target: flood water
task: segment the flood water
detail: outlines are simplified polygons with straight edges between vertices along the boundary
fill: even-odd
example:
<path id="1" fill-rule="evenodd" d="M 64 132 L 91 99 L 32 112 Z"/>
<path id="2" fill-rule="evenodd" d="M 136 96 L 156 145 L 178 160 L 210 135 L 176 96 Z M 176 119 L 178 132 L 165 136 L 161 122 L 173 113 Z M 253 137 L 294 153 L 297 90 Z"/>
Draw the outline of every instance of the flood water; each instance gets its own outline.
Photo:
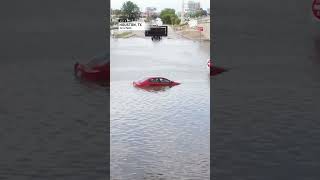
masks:
<path id="1" fill-rule="evenodd" d="M 213 127 L 212 131 L 214 144 L 212 153 L 214 168 L 212 174 L 215 179 L 219 180 L 242 179 L 246 180 L 255 179 L 263 180 L 278 179 L 319 179 L 320 158 L 319 154 L 320 146 L 320 98 L 320 50 L 319 46 L 320 24 L 312 19 L 311 7 L 312 1 L 287 0 L 283 1 L 272 0 L 266 1 L 239 1 L 233 0 L 228 2 L 220 0 L 214 3 L 215 18 L 214 25 L 215 39 L 213 55 L 216 59 L 216 63 L 232 70 L 213 79 L 211 83 L 212 97 L 212 106 Z"/>
<path id="2" fill-rule="evenodd" d="M 111 178 L 124 180 L 159 179 L 190 179 L 199 180 L 209 179 L 210 157 L 209 147 L 210 137 L 210 81 L 209 72 L 206 66 L 207 60 L 210 56 L 208 42 L 199 43 L 179 38 L 164 39 L 159 42 L 153 42 L 148 38 L 130 38 L 128 39 L 111 39 L 111 107 L 110 111 L 111 115 L 111 131 L 110 135 L 111 141 Z M 148 91 L 133 87 L 132 82 L 148 76 L 161 76 L 181 83 L 181 85 L 159 91 Z"/>

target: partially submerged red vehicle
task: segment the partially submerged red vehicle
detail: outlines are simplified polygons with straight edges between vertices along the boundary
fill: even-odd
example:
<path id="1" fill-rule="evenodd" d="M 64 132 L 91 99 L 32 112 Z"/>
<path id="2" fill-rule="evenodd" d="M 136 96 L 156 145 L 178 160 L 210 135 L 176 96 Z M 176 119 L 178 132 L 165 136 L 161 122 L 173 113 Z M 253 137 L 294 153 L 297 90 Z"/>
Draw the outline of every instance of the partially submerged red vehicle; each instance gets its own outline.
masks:
<path id="1" fill-rule="evenodd" d="M 88 81 L 101 82 L 105 84 L 109 84 L 110 82 L 110 61 L 108 56 L 106 52 L 104 54 L 97 56 L 93 57 L 89 62 L 85 64 L 81 64 L 78 62 L 75 63 L 74 68 L 74 72 L 77 77 Z"/>
<path id="2" fill-rule="evenodd" d="M 312 10 L 314 17 L 318 20 L 320 20 L 320 1 L 318 0 L 313 0 L 312 6 Z"/>
<path id="3" fill-rule="evenodd" d="M 211 60 L 212 59 L 209 59 L 207 64 L 210 69 L 210 76 L 214 76 L 222 73 L 226 71 L 228 71 L 224 68 L 218 67 L 213 64 Z"/>
<path id="4" fill-rule="evenodd" d="M 180 83 L 166 79 L 167 78 L 157 77 L 149 77 L 144 79 L 143 79 L 139 81 L 133 82 L 133 85 L 137 87 L 170 87 L 175 86 L 180 84 Z"/>

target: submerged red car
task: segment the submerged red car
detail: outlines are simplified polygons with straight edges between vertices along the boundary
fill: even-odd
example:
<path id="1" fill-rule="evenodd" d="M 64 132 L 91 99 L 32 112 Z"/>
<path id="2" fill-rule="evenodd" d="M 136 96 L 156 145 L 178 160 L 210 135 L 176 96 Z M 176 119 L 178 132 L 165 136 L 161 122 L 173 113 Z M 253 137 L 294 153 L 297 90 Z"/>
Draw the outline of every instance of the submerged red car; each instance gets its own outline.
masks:
<path id="1" fill-rule="evenodd" d="M 320 20 L 320 1 L 318 0 L 313 0 L 312 6 L 312 10 L 314 17 L 316 17 L 317 20 Z"/>
<path id="2" fill-rule="evenodd" d="M 218 67 L 214 65 L 210 59 L 209 59 L 207 64 L 210 69 L 210 76 L 214 76 L 222 73 L 226 71 L 228 71 L 224 68 Z"/>
<path id="3" fill-rule="evenodd" d="M 110 82 L 110 62 L 106 52 L 102 55 L 93 57 L 89 62 L 85 64 L 81 64 L 78 62 L 75 63 L 74 68 L 74 72 L 77 77 L 83 79 L 83 80 L 99 82 L 108 83 Z"/>
<path id="4" fill-rule="evenodd" d="M 175 86 L 180 84 L 180 83 L 169 80 L 165 78 L 159 77 L 148 77 L 150 78 L 146 78 L 139 81 L 133 82 L 133 85 L 137 87 L 163 87 L 167 86 L 170 87 Z"/>

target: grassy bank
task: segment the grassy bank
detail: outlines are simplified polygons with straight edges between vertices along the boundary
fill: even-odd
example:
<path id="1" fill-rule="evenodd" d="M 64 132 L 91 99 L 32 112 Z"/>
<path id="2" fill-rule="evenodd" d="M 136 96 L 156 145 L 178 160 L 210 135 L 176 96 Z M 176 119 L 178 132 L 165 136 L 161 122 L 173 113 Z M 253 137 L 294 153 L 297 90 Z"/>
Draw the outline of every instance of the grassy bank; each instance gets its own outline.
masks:
<path id="1" fill-rule="evenodd" d="M 126 32 L 118 32 L 113 34 L 113 37 L 118 38 L 128 38 L 134 36 L 134 34 L 133 33 L 129 31 L 124 31 Z"/>

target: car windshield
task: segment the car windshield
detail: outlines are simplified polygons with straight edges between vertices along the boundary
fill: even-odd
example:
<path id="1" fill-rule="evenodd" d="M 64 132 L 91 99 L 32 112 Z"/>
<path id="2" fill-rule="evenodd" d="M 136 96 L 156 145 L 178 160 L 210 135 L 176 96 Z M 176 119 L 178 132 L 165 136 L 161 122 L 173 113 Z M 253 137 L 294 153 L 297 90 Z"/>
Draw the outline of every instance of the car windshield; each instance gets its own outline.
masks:
<path id="1" fill-rule="evenodd" d="M 163 83 L 169 83 L 171 81 L 169 80 L 164 78 L 160 78 L 160 81 Z"/>
<path id="2" fill-rule="evenodd" d="M 140 80 L 138 81 L 141 82 L 148 80 L 150 78 L 144 78 Z"/>
<path id="3" fill-rule="evenodd" d="M 159 78 L 153 78 L 149 79 L 149 81 L 155 83 L 159 82 Z"/>
<path id="4" fill-rule="evenodd" d="M 105 52 L 92 58 L 87 65 L 90 67 L 98 65 L 101 65 L 109 63 L 109 59 L 108 54 L 109 53 Z"/>

